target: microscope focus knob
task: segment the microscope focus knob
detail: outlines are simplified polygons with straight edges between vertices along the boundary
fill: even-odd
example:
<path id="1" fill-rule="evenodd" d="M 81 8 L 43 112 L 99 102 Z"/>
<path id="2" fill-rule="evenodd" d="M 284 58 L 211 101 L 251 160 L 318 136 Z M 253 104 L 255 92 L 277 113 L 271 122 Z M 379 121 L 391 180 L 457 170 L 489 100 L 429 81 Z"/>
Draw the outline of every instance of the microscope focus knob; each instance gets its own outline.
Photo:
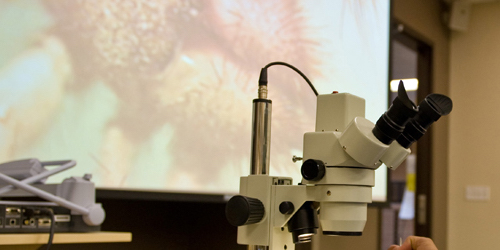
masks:
<path id="1" fill-rule="evenodd" d="M 301 168 L 301 173 L 304 179 L 311 181 L 316 181 L 320 180 L 324 177 L 326 169 L 326 167 L 324 163 L 320 160 L 309 159 L 305 161 L 304 161 Z"/>
<path id="2" fill-rule="evenodd" d="M 263 203 L 259 199 L 247 197 L 246 196 L 236 195 L 231 198 L 228 202 L 226 206 L 226 217 L 229 223 L 234 226 L 240 226 L 257 223 L 261 221 L 264 216 L 265 211 Z"/>
<path id="3" fill-rule="evenodd" d="M 279 207 L 279 211 L 283 214 L 291 214 L 293 213 L 295 209 L 293 203 L 289 201 L 284 201 L 280 203 Z"/>

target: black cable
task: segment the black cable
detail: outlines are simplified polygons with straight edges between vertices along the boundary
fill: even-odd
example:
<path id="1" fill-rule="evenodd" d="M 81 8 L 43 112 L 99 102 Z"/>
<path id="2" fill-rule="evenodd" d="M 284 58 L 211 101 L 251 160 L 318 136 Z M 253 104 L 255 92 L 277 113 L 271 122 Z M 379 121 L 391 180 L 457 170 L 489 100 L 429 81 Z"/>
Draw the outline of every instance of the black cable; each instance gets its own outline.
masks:
<path id="1" fill-rule="evenodd" d="M 49 215 L 51 219 L 50 231 L 49 238 L 47 245 L 46 250 L 49 250 L 53 242 L 53 240 L 55 232 L 55 217 L 53 212 L 52 209 L 42 209 L 40 214 L 42 214 Z"/>
<path id="2" fill-rule="evenodd" d="M 265 77 L 265 79 L 259 79 L 259 84 L 262 85 L 267 85 L 267 68 L 268 68 L 274 65 L 280 65 L 285 66 L 290 68 L 296 72 L 304 78 L 304 79 L 308 84 L 316 96 L 319 94 L 311 82 L 306 76 L 305 74 L 295 67 L 289 64 L 284 62 L 283 62 L 278 61 L 267 64 L 262 70 L 264 71 L 261 71 L 261 78 Z"/>

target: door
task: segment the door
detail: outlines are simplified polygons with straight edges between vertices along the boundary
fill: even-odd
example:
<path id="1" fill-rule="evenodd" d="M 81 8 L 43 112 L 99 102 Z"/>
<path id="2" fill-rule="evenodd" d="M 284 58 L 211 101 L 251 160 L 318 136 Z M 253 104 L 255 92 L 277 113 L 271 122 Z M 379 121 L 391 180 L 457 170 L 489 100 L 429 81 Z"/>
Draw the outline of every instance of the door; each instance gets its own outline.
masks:
<path id="1" fill-rule="evenodd" d="M 389 195 L 390 207 L 382 210 L 382 216 L 381 249 L 385 249 L 392 244 L 399 244 L 400 239 L 404 240 L 408 235 L 430 236 L 430 225 L 432 220 L 430 216 L 432 180 L 431 169 L 431 145 L 430 140 L 432 129 L 429 129 L 424 136 L 411 146 L 412 153 L 402 165 L 396 171 L 390 171 Z M 418 38 L 419 36 L 404 25 L 396 21 L 391 32 L 390 69 L 390 78 L 397 89 L 397 82 L 402 78 L 410 98 L 417 105 L 431 92 L 432 78 L 432 47 Z M 398 94 L 392 89 L 389 95 L 390 103 Z"/>

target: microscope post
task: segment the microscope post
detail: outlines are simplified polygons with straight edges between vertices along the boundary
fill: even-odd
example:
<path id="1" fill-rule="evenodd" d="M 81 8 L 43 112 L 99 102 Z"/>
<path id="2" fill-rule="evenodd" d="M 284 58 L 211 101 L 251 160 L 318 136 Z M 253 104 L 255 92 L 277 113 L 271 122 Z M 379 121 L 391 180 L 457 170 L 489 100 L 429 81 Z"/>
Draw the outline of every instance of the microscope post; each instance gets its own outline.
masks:
<path id="1" fill-rule="evenodd" d="M 267 85 L 259 85 L 258 94 L 259 99 L 253 99 L 252 144 L 251 158 L 250 175 L 269 175 L 270 161 L 271 119 L 272 105 L 272 101 L 267 98 Z M 248 250 L 269 250 L 268 246 L 249 245 Z"/>

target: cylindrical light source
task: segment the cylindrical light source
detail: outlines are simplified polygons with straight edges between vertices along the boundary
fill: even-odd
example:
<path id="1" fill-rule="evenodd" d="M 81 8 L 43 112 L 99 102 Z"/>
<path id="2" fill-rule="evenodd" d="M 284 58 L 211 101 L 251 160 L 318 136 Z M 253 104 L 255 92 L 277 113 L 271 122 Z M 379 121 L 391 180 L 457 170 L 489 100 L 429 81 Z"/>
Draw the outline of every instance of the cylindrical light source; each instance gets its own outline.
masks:
<path id="1" fill-rule="evenodd" d="M 268 99 L 253 99 L 253 119 L 252 138 L 251 161 L 251 175 L 269 175 L 270 157 L 270 150 L 271 128 L 271 121 L 272 101 Z"/>
<path id="2" fill-rule="evenodd" d="M 260 79 L 266 80 L 262 83 L 259 79 L 258 99 L 253 99 L 253 110 L 252 133 L 251 161 L 250 174 L 255 175 L 269 175 L 270 163 L 270 150 L 271 128 L 272 101 L 267 98 L 267 69 L 263 68 Z M 248 250 L 268 250 L 269 246 L 248 245 Z"/>

